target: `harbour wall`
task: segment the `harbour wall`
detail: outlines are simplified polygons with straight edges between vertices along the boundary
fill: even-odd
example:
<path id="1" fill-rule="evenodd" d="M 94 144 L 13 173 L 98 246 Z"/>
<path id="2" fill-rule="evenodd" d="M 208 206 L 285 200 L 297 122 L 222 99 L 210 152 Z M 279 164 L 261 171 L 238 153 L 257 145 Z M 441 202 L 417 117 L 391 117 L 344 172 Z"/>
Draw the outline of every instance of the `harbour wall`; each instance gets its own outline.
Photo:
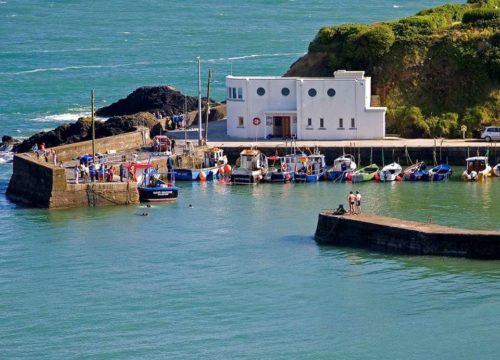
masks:
<path id="1" fill-rule="evenodd" d="M 7 191 L 7 196 L 13 200 L 31 206 L 47 208 L 71 208 L 91 206 L 100 206 L 124 204 L 134 204 L 140 202 L 136 183 L 132 182 L 118 183 L 71 184 L 67 182 L 66 169 L 45 161 L 42 156 L 39 160 L 33 153 L 22 153 L 14 155 L 13 166 L 13 171 Z M 149 133 L 142 128 L 134 132 L 95 140 L 96 152 L 105 153 L 111 150 L 123 150 L 140 148 L 146 144 L 149 138 Z M 83 154 L 92 152 L 92 141 L 86 141 L 78 143 L 64 145 L 53 148 L 58 156 L 58 161 L 67 161 Z"/>
<path id="2" fill-rule="evenodd" d="M 345 246 L 382 251 L 416 255 L 431 255 L 461 257 L 484 259 L 500 259 L 500 231 L 485 231 L 458 229 L 427 223 L 422 223 L 372 215 L 334 215 L 332 210 L 323 210 L 319 215 L 316 232 L 315 239 L 319 245 Z"/>
<path id="3" fill-rule="evenodd" d="M 462 165 L 465 169 L 465 159 L 472 156 L 485 155 L 489 150 L 489 159 L 492 166 L 500 162 L 500 147 L 489 145 L 481 147 L 448 146 L 444 147 L 407 147 L 403 146 L 365 147 L 352 147 L 318 146 L 319 151 L 325 156 L 325 160 L 328 166 L 332 165 L 335 158 L 339 157 L 344 153 L 353 155 L 358 163 L 358 153 L 361 160 L 361 164 L 368 165 L 371 161 L 379 165 L 388 164 L 394 161 L 399 163 L 403 166 L 408 164 L 407 152 L 413 162 L 420 161 L 424 161 L 429 164 L 438 163 L 446 163 L 456 165 Z M 241 151 L 250 146 L 243 146 L 221 145 L 225 153 L 228 157 L 230 163 L 235 163 Z M 257 148 L 267 155 L 277 155 L 282 156 L 292 151 L 283 146 L 261 146 Z M 306 148 L 300 147 L 307 155 L 310 151 L 314 151 L 313 147 Z"/>

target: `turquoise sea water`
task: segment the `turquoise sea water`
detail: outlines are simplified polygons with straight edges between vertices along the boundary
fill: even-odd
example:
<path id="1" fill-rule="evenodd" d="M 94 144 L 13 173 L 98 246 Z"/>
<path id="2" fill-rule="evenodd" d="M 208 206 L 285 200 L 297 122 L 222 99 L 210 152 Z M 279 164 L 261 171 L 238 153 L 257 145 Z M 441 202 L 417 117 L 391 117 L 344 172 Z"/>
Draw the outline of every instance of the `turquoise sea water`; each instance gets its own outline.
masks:
<path id="1" fill-rule="evenodd" d="M 318 247 L 312 238 L 319 210 L 337 206 L 351 189 L 350 185 L 325 183 L 233 187 L 222 184 L 182 184 L 178 203 L 151 208 L 123 207 L 53 211 L 21 208 L 4 198 L 12 164 L 0 164 L 0 359 L 61 359 L 65 358 L 100 359 L 203 359 L 496 359 L 500 350 L 497 331 L 500 325 L 500 263 L 436 257 L 411 257 L 340 248 Z M 99 104 L 111 103 L 141 85 L 172 84 L 193 94 L 196 87 L 196 55 L 216 72 L 216 96 L 222 99 L 225 74 L 281 74 L 303 52 L 320 26 L 345 22 L 369 22 L 397 18 L 445 2 L 437 1 L 248 1 L 244 2 L 156 1 L 5 1 L 0 1 L 0 133 L 22 136 L 71 120 L 88 111 L 88 92 L 94 87 Z M 365 211 L 456 226 L 500 230 L 500 179 L 493 179 L 485 184 L 454 181 L 437 184 L 416 183 L 364 184 L 355 187 L 365 195 Z M 137 216 L 147 210 L 150 217 Z"/>

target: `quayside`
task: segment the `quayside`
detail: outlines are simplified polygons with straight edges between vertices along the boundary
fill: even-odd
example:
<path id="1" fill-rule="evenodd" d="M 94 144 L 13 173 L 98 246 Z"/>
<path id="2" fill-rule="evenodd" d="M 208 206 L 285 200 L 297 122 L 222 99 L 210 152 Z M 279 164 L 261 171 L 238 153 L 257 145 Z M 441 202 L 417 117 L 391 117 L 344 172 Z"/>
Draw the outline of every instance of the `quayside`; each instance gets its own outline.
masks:
<path id="1" fill-rule="evenodd" d="M 335 215 L 333 210 L 322 210 L 319 215 L 315 238 L 316 242 L 321 245 L 346 246 L 364 248 L 381 251 L 402 253 L 412 255 L 431 255 L 461 257 L 481 259 L 500 259 L 500 231 L 471 230 L 455 228 L 429 223 L 424 223 L 368 214 L 354 215 Z"/>

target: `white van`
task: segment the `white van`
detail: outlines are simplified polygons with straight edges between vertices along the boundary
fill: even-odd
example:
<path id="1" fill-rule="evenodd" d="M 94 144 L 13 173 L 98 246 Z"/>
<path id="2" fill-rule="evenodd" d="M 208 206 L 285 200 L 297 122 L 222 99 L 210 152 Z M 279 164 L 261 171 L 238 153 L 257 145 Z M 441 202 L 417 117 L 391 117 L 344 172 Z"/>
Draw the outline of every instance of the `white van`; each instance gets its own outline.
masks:
<path id="1" fill-rule="evenodd" d="M 481 139 L 483 139 L 488 142 L 494 140 L 500 140 L 500 127 L 494 126 L 490 126 L 486 127 L 481 135 Z"/>

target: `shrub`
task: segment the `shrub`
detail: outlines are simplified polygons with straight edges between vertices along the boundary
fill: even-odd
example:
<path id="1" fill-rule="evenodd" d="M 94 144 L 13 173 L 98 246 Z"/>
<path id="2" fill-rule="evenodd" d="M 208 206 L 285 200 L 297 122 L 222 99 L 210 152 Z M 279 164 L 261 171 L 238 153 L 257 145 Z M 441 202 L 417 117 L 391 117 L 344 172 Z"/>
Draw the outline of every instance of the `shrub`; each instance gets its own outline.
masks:
<path id="1" fill-rule="evenodd" d="M 395 40 L 395 36 L 391 28 L 387 25 L 379 25 L 367 29 L 355 35 L 351 35 L 346 45 L 345 52 L 346 56 L 351 59 L 366 66 L 374 63 L 389 51 Z"/>
<path id="2" fill-rule="evenodd" d="M 500 10 L 494 9 L 477 9 L 466 12 L 463 16 L 462 22 L 467 24 L 470 23 L 474 23 L 488 21 L 486 22 L 493 21 L 500 19 Z"/>
<path id="3" fill-rule="evenodd" d="M 431 136 L 436 137 L 457 137 L 458 119 L 459 117 L 457 113 L 446 113 L 439 116 L 432 116 L 427 119 L 427 122 L 429 126 Z"/>
<path id="4" fill-rule="evenodd" d="M 398 131 L 401 136 L 409 138 L 428 137 L 430 136 L 430 128 L 425 119 L 420 108 L 415 106 L 405 107 L 400 110 L 398 116 L 397 124 Z"/>

